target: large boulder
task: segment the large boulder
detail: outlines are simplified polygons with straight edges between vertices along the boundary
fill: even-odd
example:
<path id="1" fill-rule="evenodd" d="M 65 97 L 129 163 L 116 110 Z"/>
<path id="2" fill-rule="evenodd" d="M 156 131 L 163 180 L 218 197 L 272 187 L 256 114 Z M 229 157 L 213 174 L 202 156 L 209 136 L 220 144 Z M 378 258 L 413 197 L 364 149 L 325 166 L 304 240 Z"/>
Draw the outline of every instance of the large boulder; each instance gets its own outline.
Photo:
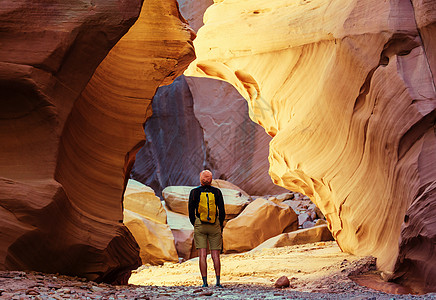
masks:
<path id="1" fill-rule="evenodd" d="M 194 229 L 190 221 L 188 216 L 172 212 L 168 210 L 167 212 L 168 220 L 168 224 L 173 234 L 175 242 L 175 246 L 179 257 L 186 260 L 192 257 L 191 253 L 193 252 L 193 239 Z"/>
<path id="2" fill-rule="evenodd" d="M 172 186 L 165 188 L 162 192 L 163 197 L 169 209 L 175 212 L 189 216 L 188 206 L 189 198 L 190 191 L 195 187 L 179 186 Z M 221 188 L 221 191 L 223 196 L 226 213 L 226 219 L 230 219 L 236 217 L 244 208 L 249 202 L 250 198 L 243 195 L 241 191 L 231 189 Z"/>
<path id="3" fill-rule="evenodd" d="M 234 184 L 228 181 L 219 179 L 213 179 L 211 185 L 213 186 L 221 189 L 222 188 L 239 191 L 242 195 L 249 198 L 250 196 L 247 192 L 242 189 Z"/>
<path id="4" fill-rule="evenodd" d="M 0 233 L 0 269 L 21 270 L 32 270 L 81 276 L 91 280 L 115 283 L 127 283 L 130 271 L 140 265 L 139 248 L 132 235 L 123 224 L 123 194 L 136 152 L 144 141 L 143 124 L 150 114 L 149 105 L 158 85 L 170 83 L 193 58 L 192 39 L 194 35 L 178 12 L 176 1 L 145 1 L 140 15 L 142 1 L 136 0 L 122 1 L 98 0 L 87 3 L 80 1 L 37 1 L 2 1 L 0 12 L 1 41 L 0 54 L 0 158 Z"/>
<path id="5" fill-rule="evenodd" d="M 297 216 L 293 210 L 287 205 L 266 200 L 262 198 L 258 198 L 247 206 L 239 216 L 227 222 L 223 231 L 223 243 L 224 251 L 228 253 L 233 252 L 241 252 L 253 249 L 266 240 L 283 232 L 288 227 L 298 223 Z"/>
<path id="6" fill-rule="evenodd" d="M 436 264 L 433 248 L 436 238 L 435 184 L 436 172 L 434 165 L 436 149 L 434 126 L 436 118 L 435 63 L 436 10 L 434 1 L 426 0 L 400 1 L 294 1 L 288 0 L 266 1 L 257 0 L 241 2 L 225 0 L 215 2 L 205 13 L 204 24 L 194 42 L 197 58 L 184 75 L 216 78 L 228 81 L 248 100 L 250 117 L 263 126 L 273 139 L 270 144 L 270 175 L 275 183 L 293 191 L 304 193 L 319 207 L 329 223 L 329 228 L 342 250 L 359 255 L 372 255 L 377 257 L 377 267 L 386 274 L 386 279 L 396 279 L 422 291 L 436 291 Z"/>
<path id="7" fill-rule="evenodd" d="M 189 216 L 188 205 L 190 191 L 195 187 L 183 186 L 169 186 L 162 191 L 162 195 L 166 205 L 171 211 L 188 216 Z"/>
<path id="8" fill-rule="evenodd" d="M 297 230 L 292 232 L 280 234 L 267 240 L 252 250 L 254 251 L 263 249 L 268 248 L 275 248 L 289 246 L 311 243 L 326 241 L 332 241 L 334 240 L 328 228 L 327 224 L 316 226 L 310 228 Z"/>
<path id="9" fill-rule="evenodd" d="M 126 209 L 141 215 L 158 223 L 167 224 L 167 215 L 165 210 L 159 197 L 157 197 L 152 189 L 135 180 L 129 179 L 126 189 L 124 193 L 124 209 Z"/>
<path id="10" fill-rule="evenodd" d="M 170 228 L 167 224 L 156 222 L 141 215 L 125 209 L 124 212 L 124 223 L 133 235 L 140 248 L 140 256 L 143 264 L 150 264 L 155 265 L 162 264 L 165 262 L 178 262 L 178 256 L 173 235 Z"/>

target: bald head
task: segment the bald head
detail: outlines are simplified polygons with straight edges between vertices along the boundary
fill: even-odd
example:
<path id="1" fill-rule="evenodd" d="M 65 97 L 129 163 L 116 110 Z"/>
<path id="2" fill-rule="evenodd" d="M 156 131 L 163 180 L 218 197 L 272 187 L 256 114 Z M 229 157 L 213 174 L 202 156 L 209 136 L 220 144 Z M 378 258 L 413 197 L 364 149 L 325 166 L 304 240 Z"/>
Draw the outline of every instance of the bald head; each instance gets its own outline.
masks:
<path id="1" fill-rule="evenodd" d="M 212 182 L 212 175 L 211 171 L 207 170 L 205 170 L 200 173 L 200 182 L 202 186 L 205 185 L 210 185 Z"/>

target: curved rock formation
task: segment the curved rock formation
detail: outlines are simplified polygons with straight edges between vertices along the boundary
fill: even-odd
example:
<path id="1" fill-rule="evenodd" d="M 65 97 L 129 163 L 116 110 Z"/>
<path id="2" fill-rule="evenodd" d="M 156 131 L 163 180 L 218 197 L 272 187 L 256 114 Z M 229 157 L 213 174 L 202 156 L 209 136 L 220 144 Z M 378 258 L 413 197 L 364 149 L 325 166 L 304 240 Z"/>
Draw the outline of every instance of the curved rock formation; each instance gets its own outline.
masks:
<path id="1" fill-rule="evenodd" d="M 42 1 L 3 1 L 0 11 L 0 37 L 2 44 L 0 51 L 0 136 L 0 177 L 0 269 L 33 270 L 82 276 L 92 280 L 119 283 L 126 283 L 131 270 L 140 264 L 138 245 L 123 223 L 122 196 L 135 154 L 144 139 L 142 124 L 151 113 L 149 107 L 152 96 L 159 85 L 168 83 L 181 72 L 193 57 L 192 39 L 193 33 L 180 15 L 175 1 L 145 1 L 139 20 L 108 54 L 107 53 L 135 21 L 140 11 L 141 1 L 97 1 L 87 4 L 80 2 L 62 3 Z"/>
<path id="2" fill-rule="evenodd" d="M 286 0 L 237 2 L 224 0 L 218 1 L 206 11 L 204 18 L 205 24 L 199 31 L 195 44 L 197 59 L 184 75 L 210 77 L 225 80 L 233 84 L 249 103 L 250 117 L 263 126 L 273 139 L 270 145 L 270 175 L 276 184 L 308 195 L 326 216 L 331 230 L 342 250 L 356 254 L 376 256 L 379 269 L 404 280 L 418 291 L 436 290 L 436 262 L 434 258 L 435 228 L 434 192 L 436 177 L 434 165 L 436 155 L 435 120 L 436 98 L 434 76 L 434 44 L 436 16 L 433 1 L 326 1 L 292 1 Z M 423 246 L 417 248 L 412 245 L 417 241 Z"/>
<path id="3" fill-rule="evenodd" d="M 263 128 L 251 121 L 248 116 L 247 103 L 231 85 L 225 82 L 206 78 L 191 78 L 181 76 L 175 80 L 173 84 L 159 88 L 153 99 L 153 114 L 145 125 L 146 142 L 142 149 L 138 152 L 136 161 L 132 171 L 132 178 L 152 187 L 158 195 L 166 186 L 181 185 L 193 185 L 198 184 L 198 174 L 204 167 L 213 171 L 215 177 L 230 181 L 253 195 L 276 194 L 285 192 L 283 188 L 273 184 L 268 174 L 268 145 L 271 139 L 265 132 Z"/>

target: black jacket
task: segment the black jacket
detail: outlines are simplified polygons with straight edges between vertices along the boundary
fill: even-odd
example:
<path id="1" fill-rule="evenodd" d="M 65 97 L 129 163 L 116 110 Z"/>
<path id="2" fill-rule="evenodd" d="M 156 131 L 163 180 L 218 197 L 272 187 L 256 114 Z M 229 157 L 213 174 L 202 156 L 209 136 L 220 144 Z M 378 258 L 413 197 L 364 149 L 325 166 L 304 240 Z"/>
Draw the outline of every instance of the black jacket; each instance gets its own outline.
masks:
<path id="1" fill-rule="evenodd" d="M 223 197 L 221 192 L 218 188 L 208 185 L 203 185 L 205 186 L 200 186 L 191 190 L 189 197 L 188 209 L 189 211 L 189 216 L 191 224 L 194 225 L 196 217 L 199 217 L 198 211 L 198 207 L 200 199 L 200 192 L 211 192 L 215 195 L 215 199 L 218 210 L 218 217 L 221 227 L 223 227 L 223 223 L 225 218 L 225 213 L 224 202 Z"/>

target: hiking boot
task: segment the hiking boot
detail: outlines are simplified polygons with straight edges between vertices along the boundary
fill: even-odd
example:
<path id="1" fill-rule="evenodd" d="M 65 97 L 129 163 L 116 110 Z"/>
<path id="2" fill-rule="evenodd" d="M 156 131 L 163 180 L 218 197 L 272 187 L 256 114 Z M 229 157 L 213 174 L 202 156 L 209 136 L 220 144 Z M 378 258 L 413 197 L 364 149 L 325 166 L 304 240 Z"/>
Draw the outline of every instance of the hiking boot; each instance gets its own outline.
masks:
<path id="1" fill-rule="evenodd" d="M 215 287 L 219 288 L 223 288 L 224 287 L 220 284 L 216 284 Z"/>
<path id="2" fill-rule="evenodd" d="M 201 286 L 203 287 L 208 287 L 208 284 L 206 283 Z"/>

